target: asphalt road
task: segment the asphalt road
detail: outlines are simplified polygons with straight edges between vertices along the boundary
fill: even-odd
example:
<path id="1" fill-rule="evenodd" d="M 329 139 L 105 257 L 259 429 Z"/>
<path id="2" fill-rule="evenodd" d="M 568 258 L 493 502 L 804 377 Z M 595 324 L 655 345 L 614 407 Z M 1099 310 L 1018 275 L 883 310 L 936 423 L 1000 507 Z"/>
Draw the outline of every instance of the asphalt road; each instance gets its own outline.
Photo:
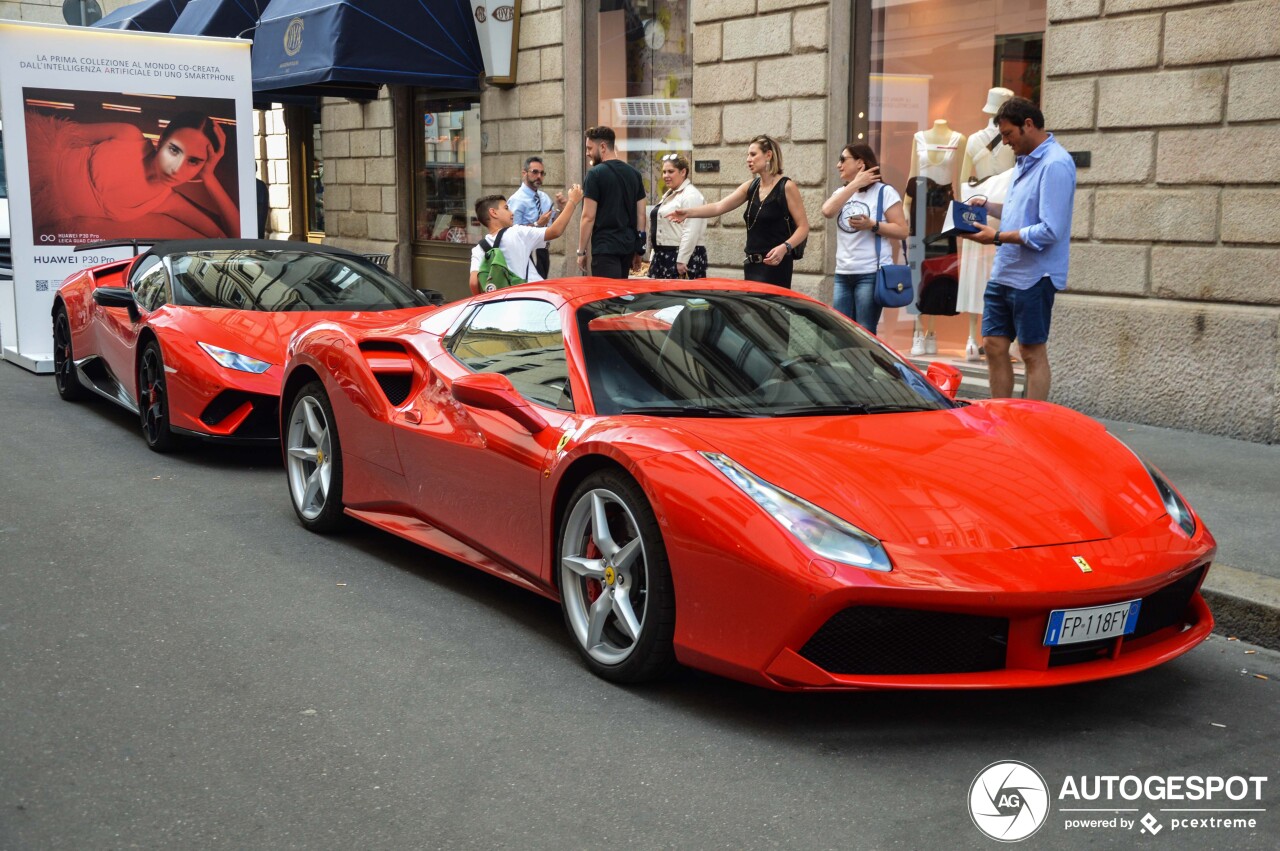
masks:
<path id="1" fill-rule="evenodd" d="M 162 457 L 145 449 L 132 417 L 99 401 L 70 406 L 56 399 L 52 381 L 0 363 L 0 849 L 519 849 L 995 848 L 968 816 L 969 784 L 992 761 L 1014 759 L 1035 767 L 1049 783 L 1053 811 L 1028 848 L 1276 848 L 1280 843 L 1280 655 L 1219 637 L 1162 668 L 1122 680 L 1036 692 L 795 695 L 768 692 L 688 671 L 657 687 L 624 690 L 594 678 L 578 662 L 554 604 L 371 529 L 322 539 L 296 525 L 276 454 L 205 447 L 180 456 Z M 1265 776 L 1261 800 L 1174 803 L 1147 799 L 1112 804 L 1161 819 L 1158 835 L 1104 827 L 1066 830 L 1064 808 L 1092 805 L 1057 799 L 1066 776 Z M 1173 817 L 1222 817 L 1160 811 L 1204 806 L 1257 808 L 1255 828 L 1174 829 Z"/>

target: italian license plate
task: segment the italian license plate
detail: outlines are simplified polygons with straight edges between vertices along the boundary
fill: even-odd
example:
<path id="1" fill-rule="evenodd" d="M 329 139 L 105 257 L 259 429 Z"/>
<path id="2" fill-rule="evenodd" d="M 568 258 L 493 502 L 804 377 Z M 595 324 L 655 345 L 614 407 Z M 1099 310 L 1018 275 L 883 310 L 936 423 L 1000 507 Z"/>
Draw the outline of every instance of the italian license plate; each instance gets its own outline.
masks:
<path id="1" fill-rule="evenodd" d="M 1084 608 L 1053 610 L 1050 614 L 1044 641 L 1045 646 L 1056 646 L 1116 637 L 1131 634 L 1136 628 L 1141 599 L 1107 605 Z"/>

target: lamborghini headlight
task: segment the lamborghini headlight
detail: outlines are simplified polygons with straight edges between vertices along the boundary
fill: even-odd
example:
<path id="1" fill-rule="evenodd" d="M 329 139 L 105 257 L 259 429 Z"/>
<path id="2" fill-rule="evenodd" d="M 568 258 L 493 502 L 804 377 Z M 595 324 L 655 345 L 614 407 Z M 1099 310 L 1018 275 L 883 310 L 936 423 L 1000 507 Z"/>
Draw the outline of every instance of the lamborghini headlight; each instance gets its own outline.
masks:
<path id="1" fill-rule="evenodd" d="M 817 556 L 864 569 L 885 572 L 893 569 L 887 553 L 878 539 L 827 511 L 758 477 L 725 455 L 719 453 L 704 452 L 699 453 Z"/>
<path id="2" fill-rule="evenodd" d="M 258 374 L 263 373 L 272 366 L 269 362 L 258 360 L 236 352 L 201 342 L 197 344 L 217 362 L 226 368 Z"/>

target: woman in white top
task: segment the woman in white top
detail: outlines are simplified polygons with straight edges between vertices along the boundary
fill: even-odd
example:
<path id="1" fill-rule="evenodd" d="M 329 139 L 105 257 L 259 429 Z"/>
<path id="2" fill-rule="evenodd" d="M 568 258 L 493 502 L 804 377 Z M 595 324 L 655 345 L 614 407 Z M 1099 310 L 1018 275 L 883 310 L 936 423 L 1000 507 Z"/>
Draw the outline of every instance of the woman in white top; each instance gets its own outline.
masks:
<path id="1" fill-rule="evenodd" d="M 893 263 L 893 240 L 906 239 L 908 228 L 899 192 L 881 181 L 877 156 L 869 145 L 851 144 L 843 148 L 836 168 L 845 185 L 833 193 L 822 207 L 823 217 L 837 219 L 836 240 L 837 248 L 833 307 L 871 332 L 876 333 L 881 310 L 874 293 L 876 273 L 880 265 Z M 876 252 L 876 236 L 881 237 L 879 256 Z"/>
<path id="2" fill-rule="evenodd" d="M 707 224 L 706 219 L 694 219 L 678 223 L 666 217 L 673 211 L 687 209 L 705 204 L 705 198 L 689 179 L 689 162 L 677 153 L 663 156 L 662 175 L 666 190 L 660 201 L 650 212 L 651 255 L 649 277 L 663 279 L 686 278 L 705 278 L 708 262 L 704 238 Z"/>

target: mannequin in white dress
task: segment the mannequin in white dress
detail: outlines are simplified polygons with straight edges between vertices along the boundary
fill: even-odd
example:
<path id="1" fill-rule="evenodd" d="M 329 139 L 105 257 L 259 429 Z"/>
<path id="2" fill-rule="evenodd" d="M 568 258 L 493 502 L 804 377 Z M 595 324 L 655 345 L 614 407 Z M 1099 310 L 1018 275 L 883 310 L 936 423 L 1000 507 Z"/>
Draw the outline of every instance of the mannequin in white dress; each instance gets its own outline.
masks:
<path id="1" fill-rule="evenodd" d="M 941 230 L 941 220 L 945 213 L 948 200 L 957 197 L 957 177 L 966 142 L 964 135 L 952 129 L 945 119 L 937 119 L 929 129 L 917 132 L 913 137 L 911 163 L 908 186 L 912 188 L 916 177 L 921 176 L 933 180 L 937 187 L 929 194 L 936 196 L 925 201 L 928 206 L 927 234 Z M 933 316 L 922 316 L 916 318 L 911 355 L 935 354 L 937 350 Z M 913 221 L 911 210 L 915 198 L 904 199 L 908 222 Z"/>
<path id="2" fill-rule="evenodd" d="M 967 142 L 960 174 L 960 196 L 963 202 L 976 195 L 982 195 L 996 203 L 1002 203 L 1007 185 L 1006 180 L 987 180 L 1014 167 L 1016 158 L 1014 151 L 1001 141 L 998 129 L 992 119 L 1004 102 L 1014 95 L 1008 88 L 996 87 L 989 90 L 987 103 L 981 110 L 989 116 L 987 126 L 971 135 Z M 960 244 L 960 267 L 957 304 L 957 310 L 968 315 L 968 338 L 965 350 L 967 361 L 979 361 L 980 322 L 983 309 L 983 297 L 995 256 L 995 247 L 964 240 Z M 999 229 L 999 220 L 993 217 L 988 223 Z"/>

